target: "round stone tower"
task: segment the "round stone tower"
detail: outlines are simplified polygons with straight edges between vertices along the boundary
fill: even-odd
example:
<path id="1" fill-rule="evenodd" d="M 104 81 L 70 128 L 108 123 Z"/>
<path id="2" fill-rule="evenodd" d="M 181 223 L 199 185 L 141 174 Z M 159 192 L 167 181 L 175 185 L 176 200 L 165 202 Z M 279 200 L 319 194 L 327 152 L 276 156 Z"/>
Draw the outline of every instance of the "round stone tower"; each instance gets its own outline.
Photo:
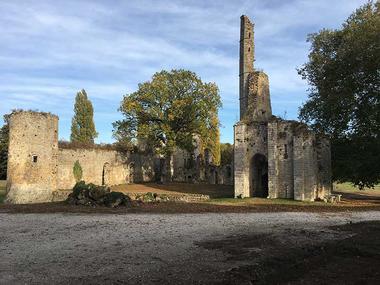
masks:
<path id="1" fill-rule="evenodd" d="M 7 179 L 7 194 L 6 201 L 10 203 L 31 203 L 48 202 L 52 201 L 52 192 L 57 190 L 57 169 L 58 165 L 57 161 L 58 153 L 58 117 L 49 113 L 33 112 L 29 111 L 13 112 L 9 119 L 9 141 Z"/>

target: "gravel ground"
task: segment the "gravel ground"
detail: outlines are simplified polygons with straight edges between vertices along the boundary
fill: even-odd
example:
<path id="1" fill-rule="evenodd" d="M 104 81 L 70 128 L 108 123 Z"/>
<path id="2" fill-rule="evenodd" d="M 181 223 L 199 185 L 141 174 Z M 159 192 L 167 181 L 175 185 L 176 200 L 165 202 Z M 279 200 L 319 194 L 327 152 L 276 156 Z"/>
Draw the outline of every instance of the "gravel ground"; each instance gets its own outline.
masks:
<path id="1" fill-rule="evenodd" d="M 380 210 L 367 212 L 333 213 L 219 213 L 197 214 L 130 214 L 126 215 L 98 214 L 12 214 L 0 213 L 0 284 L 185 284 L 207 284 L 214 283 L 227 284 L 226 273 L 258 261 L 266 250 L 289 248 L 314 247 L 326 242 L 341 240 L 354 235 L 350 232 L 337 229 L 331 226 L 367 221 L 380 221 Z"/>

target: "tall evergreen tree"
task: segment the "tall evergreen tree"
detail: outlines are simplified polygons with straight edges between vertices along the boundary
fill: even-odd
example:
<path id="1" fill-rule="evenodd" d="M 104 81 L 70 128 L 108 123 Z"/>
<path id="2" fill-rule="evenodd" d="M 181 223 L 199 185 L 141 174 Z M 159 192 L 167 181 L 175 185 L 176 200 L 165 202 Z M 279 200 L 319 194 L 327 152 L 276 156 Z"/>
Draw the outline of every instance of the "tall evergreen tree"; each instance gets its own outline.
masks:
<path id="1" fill-rule="evenodd" d="M 154 74 L 151 81 L 140 83 L 137 91 L 124 97 L 120 109 L 125 118 L 114 123 L 115 131 L 115 137 L 122 143 L 132 145 L 141 140 L 148 142 L 151 149 L 164 156 L 167 170 L 170 166 L 171 156 L 176 147 L 186 150 L 191 153 L 194 151 L 194 137 L 199 138 L 202 144 L 210 150 L 217 164 L 220 162 L 218 109 L 221 105 L 218 87 L 213 83 L 205 83 L 193 72 L 185 70 L 160 71 Z M 169 173 L 167 177 L 161 177 L 170 180 Z"/>
<path id="2" fill-rule="evenodd" d="M 0 180 L 5 180 L 7 176 L 7 168 L 8 150 L 9 134 L 8 115 L 4 115 L 4 124 L 0 129 Z"/>
<path id="3" fill-rule="evenodd" d="M 74 116 L 72 120 L 71 133 L 71 141 L 73 142 L 88 143 L 93 144 L 95 139 L 98 135 L 97 131 L 96 133 L 93 117 L 94 110 L 91 101 L 88 99 L 86 91 L 83 89 L 77 93 L 75 100 L 74 109 Z"/>

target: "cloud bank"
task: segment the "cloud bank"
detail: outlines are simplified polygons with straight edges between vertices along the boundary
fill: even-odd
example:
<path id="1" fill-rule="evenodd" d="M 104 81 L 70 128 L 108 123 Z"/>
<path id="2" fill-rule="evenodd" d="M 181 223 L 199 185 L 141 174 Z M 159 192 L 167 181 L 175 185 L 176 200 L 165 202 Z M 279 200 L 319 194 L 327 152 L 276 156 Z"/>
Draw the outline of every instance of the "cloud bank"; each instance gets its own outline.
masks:
<path id="1" fill-rule="evenodd" d="M 224 107 L 220 111 L 222 142 L 233 142 L 233 124 L 238 120 L 238 62 L 240 15 L 247 14 L 255 23 L 256 67 L 264 69 L 270 78 L 273 113 L 295 120 L 298 108 L 307 98 L 307 86 L 297 74 L 296 69 L 306 61 L 309 47 L 306 41 L 307 34 L 316 32 L 323 28 L 337 28 L 357 8 L 366 0 L 343 0 L 329 1 L 325 0 L 257 1 L 248 0 L 222 1 L 182 0 L 160 1 L 155 0 L 107 1 L 45 1 L 41 0 L 31 1 L 0 1 L 0 25 L 2 29 L 0 36 L 0 116 L 9 113 L 13 108 L 37 109 L 54 113 L 60 116 L 60 138 L 68 139 L 70 135 L 70 124 L 73 113 L 73 105 L 76 92 L 85 88 L 95 108 L 95 122 L 99 135 L 98 142 L 112 142 L 112 122 L 120 118 L 117 109 L 123 96 L 137 89 L 137 83 L 149 80 L 153 73 L 165 69 L 183 68 L 195 71 L 203 80 L 216 82 L 219 87 Z"/>

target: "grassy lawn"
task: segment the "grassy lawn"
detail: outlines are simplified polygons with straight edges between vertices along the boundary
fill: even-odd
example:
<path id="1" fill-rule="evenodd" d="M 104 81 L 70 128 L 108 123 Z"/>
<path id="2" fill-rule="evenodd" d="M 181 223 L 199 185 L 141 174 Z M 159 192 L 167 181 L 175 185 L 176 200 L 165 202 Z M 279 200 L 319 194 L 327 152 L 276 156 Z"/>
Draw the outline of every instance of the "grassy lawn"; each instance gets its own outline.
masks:
<path id="1" fill-rule="evenodd" d="M 335 189 L 339 191 L 348 191 L 352 192 L 359 191 L 373 191 L 377 192 L 378 190 L 380 193 L 380 184 L 376 185 L 375 185 L 374 189 L 372 188 L 364 188 L 363 190 L 359 190 L 359 188 L 354 186 L 352 183 L 347 182 L 345 183 L 334 183 Z"/>
<path id="2" fill-rule="evenodd" d="M 322 202 L 317 202 L 297 201 L 289 199 L 278 199 L 256 198 L 245 198 L 241 199 L 227 198 L 217 198 L 215 199 L 211 199 L 204 203 L 208 203 L 220 205 L 242 206 L 265 205 L 290 205 L 305 206 L 326 205 L 326 203 Z"/>
<path id="3" fill-rule="evenodd" d="M 0 180 L 0 203 L 2 203 L 4 201 L 5 197 L 6 185 L 6 181 L 4 180 Z"/>

